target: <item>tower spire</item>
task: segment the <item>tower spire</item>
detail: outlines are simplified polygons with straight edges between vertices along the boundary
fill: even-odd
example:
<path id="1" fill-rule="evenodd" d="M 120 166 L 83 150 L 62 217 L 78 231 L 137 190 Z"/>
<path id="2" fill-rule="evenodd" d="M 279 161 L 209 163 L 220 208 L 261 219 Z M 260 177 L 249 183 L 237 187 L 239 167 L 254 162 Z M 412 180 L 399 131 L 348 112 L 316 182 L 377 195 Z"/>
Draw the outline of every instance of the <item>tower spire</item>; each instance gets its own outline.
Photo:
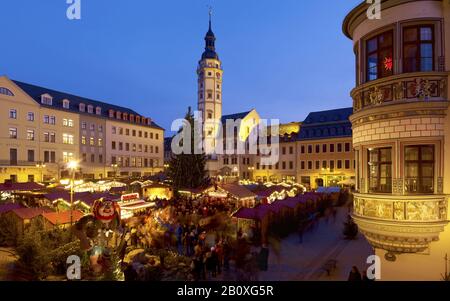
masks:
<path id="1" fill-rule="evenodd" d="M 209 30 L 212 31 L 212 6 L 209 6 Z"/>

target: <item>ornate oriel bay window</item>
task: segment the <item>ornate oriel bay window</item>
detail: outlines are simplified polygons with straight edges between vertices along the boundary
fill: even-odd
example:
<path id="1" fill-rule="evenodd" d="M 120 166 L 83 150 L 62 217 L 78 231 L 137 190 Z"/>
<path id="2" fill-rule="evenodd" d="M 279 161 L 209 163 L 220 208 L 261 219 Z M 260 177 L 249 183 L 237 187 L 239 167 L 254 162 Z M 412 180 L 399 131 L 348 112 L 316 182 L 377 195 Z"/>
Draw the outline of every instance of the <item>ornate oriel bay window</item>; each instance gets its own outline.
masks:
<path id="1" fill-rule="evenodd" d="M 366 8 L 363 3 L 350 13 L 344 22 L 344 32 L 353 42 L 356 61 L 356 86 L 351 93 L 354 103 L 354 114 L 350 117 L 353 131 L 353 146 L 356 152 L 357 191 L 354 196 L 354 209 L 353 216 L 361 231 L 373 246 L 395 253 L 430 252 L 430 242 L 438 241 L 448 222 L 448 189 L 444 183 L 445 169 L 448 165 L 445 149 L 448 145 L 448 114 L 449 102 L 448 71 L 445 64 L 448 59 L 448 33 L 444 32 L 445 16 L 450 16 L 450 11 L 443 12 L 444 1 L 382 0 L 383 19 L 375 23 L 366 19 Z"/>

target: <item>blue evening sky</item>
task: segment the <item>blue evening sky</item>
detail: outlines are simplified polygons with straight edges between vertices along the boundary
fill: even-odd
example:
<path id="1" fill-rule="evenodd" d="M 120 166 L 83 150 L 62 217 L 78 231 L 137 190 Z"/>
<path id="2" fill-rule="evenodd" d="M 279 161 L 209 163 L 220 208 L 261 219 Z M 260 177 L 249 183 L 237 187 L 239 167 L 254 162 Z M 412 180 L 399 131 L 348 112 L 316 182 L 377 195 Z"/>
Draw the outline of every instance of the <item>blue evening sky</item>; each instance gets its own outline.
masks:
<path id="1" fill-rule="evenodd" d="M 308 112 L 351 106 L 350 91 L 354 85 L 354 60 L 351 41 L 342 34 L 341 27 L 344 16 L 362 0 L 140 0 L 82 0 L 82 20 L 69 21 L 66 17 L 67 0 L 0 0 L 2 43 L 0 50 L 0 75 L 6 75 L 10 78 L 131 108 L 151 118 L 169 131 L 172 120 L 184 116 L 188 106 L 197 107 L 196 67 L 204 47 L 204 38 L 208 24 L 208 5 L 214 6 L 213 30 L 217 38 L 216 47 L 224 68 L 223 114 L 240 112 L 255 108 L 263 118 L 279 118 L 282 122 L 303 121 Z"/>

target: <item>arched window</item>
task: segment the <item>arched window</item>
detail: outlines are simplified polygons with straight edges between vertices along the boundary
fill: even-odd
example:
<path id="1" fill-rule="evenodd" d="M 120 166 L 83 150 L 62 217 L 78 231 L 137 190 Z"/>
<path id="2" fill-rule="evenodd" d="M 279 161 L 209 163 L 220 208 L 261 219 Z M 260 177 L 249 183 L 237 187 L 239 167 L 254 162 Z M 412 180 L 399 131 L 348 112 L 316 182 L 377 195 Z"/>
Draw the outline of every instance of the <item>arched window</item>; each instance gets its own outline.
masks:
<path id="1" fill-rule="evenodd" d="M 0 94 L 8 96 L 14 96 L 14 94 L 8 89 L 4 87 L 0 87 Z"/>

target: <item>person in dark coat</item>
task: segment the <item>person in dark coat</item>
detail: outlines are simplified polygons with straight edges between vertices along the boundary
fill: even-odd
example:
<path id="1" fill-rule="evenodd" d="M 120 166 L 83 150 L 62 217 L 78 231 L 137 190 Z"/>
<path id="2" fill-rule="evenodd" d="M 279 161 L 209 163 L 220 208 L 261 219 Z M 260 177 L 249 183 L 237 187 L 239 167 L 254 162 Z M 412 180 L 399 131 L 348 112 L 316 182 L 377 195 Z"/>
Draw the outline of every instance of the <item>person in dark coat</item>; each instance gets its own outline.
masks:
<path id="1" fill-rule="evenodd" d="M 258 257 L 258 261 L 259 269 L 262 271 L 267 271 L 268 269 L 268 264 L 269 250 L 267 246 L 263 245 L 259 253 Z"/>
<path id="2" fill-rule="evenodd" d="M 348 281 L 362 281 L 362 279 L 361 274 L 356 266 L 353 266 L 351 271 L 349 275 Z"/>

